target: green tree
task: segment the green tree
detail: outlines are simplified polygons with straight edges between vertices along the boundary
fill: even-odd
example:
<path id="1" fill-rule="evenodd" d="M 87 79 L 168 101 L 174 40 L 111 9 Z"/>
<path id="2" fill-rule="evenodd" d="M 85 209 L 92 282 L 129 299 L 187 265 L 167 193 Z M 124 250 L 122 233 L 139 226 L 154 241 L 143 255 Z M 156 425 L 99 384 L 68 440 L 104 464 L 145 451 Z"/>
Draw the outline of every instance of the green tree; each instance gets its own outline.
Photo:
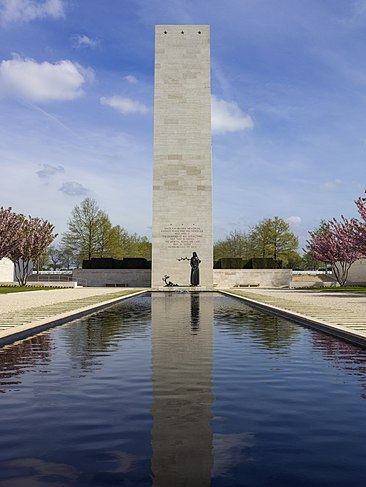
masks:
<path id="1" fill-rule="evenodd" d="M 250 250 L 249 247 L 248 237 L 245 233 L 238 230 L 234 230 L 230 232 L 229 236 L 222 240 L 217 241 L 214 245 L 214 260 L 217 260 L 221 258 L 233 257 L 237 257 L 245 259 L 250 257 L 250 255 L 248 256 Z"/>
<path id="2" fill-rule="evenodd" d="M 110 256 L 111 250 L 111 236 L 112 226 L 106 213 L 100 209 L 95 199 L 87 198 L 82 201 L 80 205 L 76 205 L 72 211 L 71 216 L 68 222 L 68 228 L 62 237 L 62 245 L 66 248 L 72 251 L 77 260 L 90 259 L 93 257 L 101 257 Z"/>
<path id="3" fill-rule="evenodd" d="M 63 265 L 68 268 L 75 265 L 79 267 L 84 259 L 109 257 L 119 259 L 126 257 L 143 257 L 147 259 L 151 259 L 151 244 L 147 238 L 132 234 L 119 225 L 113 227 L 107 214 L 101 210 L 94 199 L 87 198 L 79 205 L 75 206 L 68 222 L 68 229 L 63 235 L 60 253 L 62 254 Z"/>
<path id="4" fill-rule="evenodd" d="M 59 249 L 56 246 L 53 245 L 49 246 L 47 250 L 47 254 L 49 265 L 52 269 L 53 270 L 55 271 L 61 267 L 61 257 Z"/>
<path id="5" fill-rule="evenodd" d="M 303 257 L 297 252 L 295 251 L 290 251 L 287 255 L 283 257 L 283 261 L 282 266 L 284 268 L 300 270 L 304 270 L 305 269 L 305 265 Z"/>
<path id="6" fill-rule="evenodd" d="M 33 270 L 38 272 L 36 273 L 39 274 L 39 271 L 43 270 L 47 270 L 50 263 L 50 261 L 46 251 L 41 255 L 38 257 L 34 263 L 34 264 Z"/>
<path id="7" fill-rule="evenodd" d="M 152 245 L 151 243 L 146 236 L 139 236 L 136 234 L 131 235 L 132 241 L 133 254 L 135 254 L 130 256 L 138 257 L 142 257 L 148 260 L 151 260 L 152 256 Z"/>
<path id="8" fill-rule="evenodd" d="M 324 266 L 324 263 L 318 260 L 313 256 L 311 252 L 306 252 L 303 256 L 303 260 L 304 270 L 318 270 L 319 268 Z"/>
<path id="9" fill-rule="evenodd" d="M 271 257 L 275 259 L 287 259 L 291 252 L 297 251 L 298 245 L 298 239 L 296 235 L 290 231 L 289 224 L 277 216 L 272 219 L 265 219 L 258 223 L 250 232 L 249 237 L 250 246 L 254 257 Z"/>
<path id="10" fill-rule="evenodd" d="M 66 246 L 62 245 L 60 245 L 59 249 L 61 265 L 61 268 L 69 270 L 75 267 L 79 267 L 81 263 L 79 262 L 78 261 L 73 252 L 72 249 Z"/>
<path id="11" fill-rule="evenodd" d="M 147 237 L 143 236 L 142 237 L 136 234 L 129 234 L 128 231 L 119 225 L 116 225 L 112 230 L 111 237 L 112 241 L 113 253 L 112 257 L 120 259 L 126 257 L 142 257 L 151 260 L 151 243 Z"/>

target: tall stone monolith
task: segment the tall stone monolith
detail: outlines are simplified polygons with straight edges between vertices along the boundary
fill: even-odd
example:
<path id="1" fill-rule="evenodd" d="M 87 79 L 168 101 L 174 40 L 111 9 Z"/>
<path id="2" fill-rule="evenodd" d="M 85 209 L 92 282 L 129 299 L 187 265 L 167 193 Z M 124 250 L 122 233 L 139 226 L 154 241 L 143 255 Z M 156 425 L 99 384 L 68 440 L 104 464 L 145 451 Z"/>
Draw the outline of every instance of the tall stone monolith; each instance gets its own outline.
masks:
<path id="1" fill-rule="evenodd" d="M 208 25 L 158 25 L 155 32 L 155 87 L 154 110 L 154 151 L 152 257 L 152 287 L 165 285 L 161 278 L 168 275 L 171 282 L 184 286 L 190 284 L 190 266 L 188 260 L 195 251 L 201 260 L 200 269 L 200 286 L 211 287 L 213 282 L 212 223 L 212 173 L 211 150 L 211 108 L 210 85 L 210 30 Z"/>

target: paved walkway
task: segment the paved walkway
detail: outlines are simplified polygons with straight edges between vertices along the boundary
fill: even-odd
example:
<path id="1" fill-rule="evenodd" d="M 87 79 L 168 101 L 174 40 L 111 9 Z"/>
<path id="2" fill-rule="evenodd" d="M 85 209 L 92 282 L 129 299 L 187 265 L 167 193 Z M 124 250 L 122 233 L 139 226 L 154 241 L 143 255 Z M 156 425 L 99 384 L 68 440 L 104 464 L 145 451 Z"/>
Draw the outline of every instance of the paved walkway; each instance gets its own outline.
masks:
<path id="1" fill-rule="evenodd" d="M 131 295 L 144 291 L 140 289 L 112 288 L 78 288 L 74 289 L 63 289 L 31 291 L 7 294 L 0 294 L 0 346 L 33 334 L 55 325 L 69 321 L 98 310 Z"/>
<path id="2" fill-rule="evenodd" d="M 258 289 L 230 290 L 230 294 L 234 294 L 275 312 L 280 315 L 291 318 L 308 325 L 317 327 L 331 333 L 366 346 L 366 295 L 347 292 L 338 293 L 332 292 L 323 292 L 307 290 Z"/>

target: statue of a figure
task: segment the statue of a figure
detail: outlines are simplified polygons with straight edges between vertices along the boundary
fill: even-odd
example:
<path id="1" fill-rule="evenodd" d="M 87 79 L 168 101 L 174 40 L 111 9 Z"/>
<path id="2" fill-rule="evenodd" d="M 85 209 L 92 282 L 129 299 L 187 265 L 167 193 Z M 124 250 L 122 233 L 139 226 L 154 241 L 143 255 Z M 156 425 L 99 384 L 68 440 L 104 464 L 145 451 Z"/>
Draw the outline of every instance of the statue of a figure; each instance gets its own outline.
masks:
<path id="1" fill-rule="evenodd" d="M 201 261 L 198 257 L 196 252 L 193 252 L 193 256 L 190 260 L 191 269 L 191 273 L 190 280 L 191 286 L 195 286 L 199 285 L 199 265 Z"/>

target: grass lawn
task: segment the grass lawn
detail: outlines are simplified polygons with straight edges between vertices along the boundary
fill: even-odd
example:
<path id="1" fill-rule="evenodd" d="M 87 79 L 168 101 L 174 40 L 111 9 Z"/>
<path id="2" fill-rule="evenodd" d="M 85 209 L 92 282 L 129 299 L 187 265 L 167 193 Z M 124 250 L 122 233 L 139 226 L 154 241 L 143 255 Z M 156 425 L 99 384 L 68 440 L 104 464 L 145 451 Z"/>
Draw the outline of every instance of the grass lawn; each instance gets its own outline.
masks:
<path id="1" fill-rule="evenodd" d="M 345 286 L 343 287 L 322 287 L 312 288 L 310 289 L 315 289 L 319 291 L 336 292 L 340 293 L 345 292 L 349 292 L 362 294 L 366 294 L 366 286 Z"/>
<path id="2" fill-rule="evenodd" d="M 59 288 L 47 287 L 38 286 L 30 287 L 32 286 L 27 287 L 27 286 L 22 287 L 16 286 L 0 286 L 0 294 L 5 294 L 9 293 L 22 292 L 32 291 L 39 290 L 46 290 L 57 289 Z"/>

